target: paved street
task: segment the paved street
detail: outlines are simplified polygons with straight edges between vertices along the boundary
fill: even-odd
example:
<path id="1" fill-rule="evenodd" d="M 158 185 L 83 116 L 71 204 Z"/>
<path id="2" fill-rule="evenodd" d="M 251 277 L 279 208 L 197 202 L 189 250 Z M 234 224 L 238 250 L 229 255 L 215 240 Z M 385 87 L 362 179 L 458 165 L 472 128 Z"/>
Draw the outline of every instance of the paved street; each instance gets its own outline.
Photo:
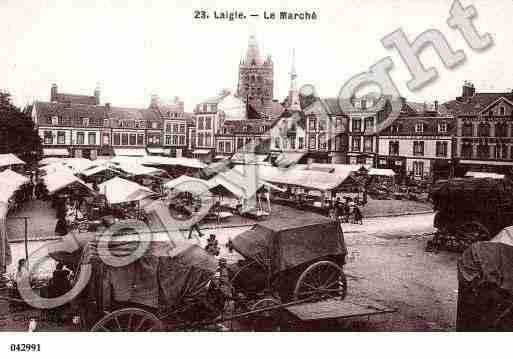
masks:
<path id="1" fill-rule="evenodd" d="M 449 330 L 454 329 L 457 293 L 456 268 L 457 255 L 450 253 L 428 253 L 424 251 L 425 244 L 433 229 L 432 224 L 433 214 L 420 214 L 395 217 L 384 217 L 365 220 L 364 225 L 342 224 L 349 253 L 348 262 L 345 269 L 349 280 L 349 293 L 368 297 L 381 303 L 398 309 L 397 313 L 374 317 L 369 320 L 346 321 L 340 329 L 357 330 Z M 209 234 L 214 233 L 221 244 L 221 256 L 233 261 L 239 258 L 236 253 L 229 253 L 225 246 L 227 241 L 251 226 L 231 228 L 221 228 L 204 230 L 206 235 L 199 239 L 204 246 Z M 12 244 L 14 259 L 24 255 L 24 247 L 22 243 Z M 29 247 L 30 252 L 40 247 L 46 242 L 30 242 Z M 50 270 L 51 266 L 47 264 L 46 269 Z"/>

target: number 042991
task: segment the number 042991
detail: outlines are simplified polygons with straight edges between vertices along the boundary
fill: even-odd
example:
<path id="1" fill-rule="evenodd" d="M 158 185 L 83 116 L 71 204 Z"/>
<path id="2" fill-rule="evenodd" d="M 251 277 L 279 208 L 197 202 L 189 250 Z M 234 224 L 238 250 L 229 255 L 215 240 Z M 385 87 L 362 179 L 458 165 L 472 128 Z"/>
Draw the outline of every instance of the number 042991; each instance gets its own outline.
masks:
<path id="1" fill-rule="evenodd" d="M 39 344 L 11 344 L 10 347 L 10 351 L 13 352 L 40 352 L 41 350 L 41 345 Z"/>

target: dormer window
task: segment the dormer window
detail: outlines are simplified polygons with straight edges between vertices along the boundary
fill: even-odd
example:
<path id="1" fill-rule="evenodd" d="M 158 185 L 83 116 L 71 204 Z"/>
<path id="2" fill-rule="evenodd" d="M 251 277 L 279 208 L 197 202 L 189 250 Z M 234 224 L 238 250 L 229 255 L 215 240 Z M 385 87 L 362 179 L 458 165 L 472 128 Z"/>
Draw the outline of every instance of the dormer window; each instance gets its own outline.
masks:
<path id="1" fill-rule="evenodd" d="M 505 107 L 503 106 L 501 106 L 499 110 L 499 114 L 502 116 L 506 115 L 505 114 Z"/>
<path id="2" fill-rule="evenodd" d="M 423 133 L 424 131 L 424 123 L 417 123 L 415 126 L 415 132 L 418 133 Z"/>
<path id="3" fill-rule="evenodd" d="M 440 122 L 438 125 L 438 132 L 442 133 L 446 133 L 447 131 L 447 123 L 445 122 Z"/>
<path id="4" fill-rule="evenodd" d="M 52 116 L 51 119 L 51 124 L 53 125 L 57 125 L 58 123 L 58 116 Z"/>
<path id="5" fill-rule="evenodd" d="M 89 125 L 89 118 L 83 118 L 83 126 L 88 127 Z"/>

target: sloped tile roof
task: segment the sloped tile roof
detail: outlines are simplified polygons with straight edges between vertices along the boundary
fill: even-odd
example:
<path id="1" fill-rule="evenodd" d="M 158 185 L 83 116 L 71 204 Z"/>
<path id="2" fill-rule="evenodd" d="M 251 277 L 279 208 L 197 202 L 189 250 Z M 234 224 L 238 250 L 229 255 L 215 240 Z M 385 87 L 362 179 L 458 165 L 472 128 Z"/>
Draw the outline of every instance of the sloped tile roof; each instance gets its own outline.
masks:
<path id="1" fill-rule="evenodd" d="M 503 92 L 501 93 L 476 93 L 472 96 L 465 98 L 461 97 L 443 104 L 450 112 L 456 115 L 476 115 L 483 111 L 486 107 L 502 97 L 510 101 L 513 101 L 513 92 Z"/>

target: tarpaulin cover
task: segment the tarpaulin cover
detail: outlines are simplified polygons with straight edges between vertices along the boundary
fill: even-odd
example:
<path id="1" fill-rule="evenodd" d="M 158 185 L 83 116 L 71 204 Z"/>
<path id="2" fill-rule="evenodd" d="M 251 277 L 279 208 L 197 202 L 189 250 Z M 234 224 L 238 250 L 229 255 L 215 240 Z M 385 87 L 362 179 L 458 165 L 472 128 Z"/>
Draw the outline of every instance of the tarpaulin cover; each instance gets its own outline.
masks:
<path id="1" fill-rule="evenodd" d="M 141 258 L 132 263 L 122 267 L 106 266 L 104 282 L 112 292 L 112 298 L 118 302 L 127 302 L 139 304 L 155 308 L 170 307 L 206 293 L 208 282 L 212 279 L 217 267 L 217 260 L 200 247 L 196 245 L 192 245 L 182 251 L 177 253 L 169 250 L 172 245 L 170 242 L 151 242 L 149 249 Z M 137 242 L 118 242 L 109 244 L 110 255 L 119 256 L 132 252 L 138 244 Z M 85 251 L 83 263 L 94 263 L 93 258 L 97 258 L 98 252 L 98 241 L 88 243 Z M 168 253 L 173 253 L 172 257 Z"/>
<path id="2" fill-rule="evenodd" d="M 494 242 L 479 242 L 474 244 L 464 252 L 458 264 L 460 279 L 475 288 L 490 284 L 494 285 L 503 290 L 509 292 L 513 297 L 513 246 Z"/>
<path id="3" fill-rule="evenodd" d="M 328 256 L 345 256 L 347 252 L 344 242 L 342 231 L 338 223 L 322 216 L 309 217 L 307 218 L 276 218 L 260 224 L 256 224 L 253 228 L 242 233 L 232 240 L 233 248 L 245 257 L 253 259 L 265 264 L 266 260 L 270 260 L 272 275 L 305 263 Z"/>

